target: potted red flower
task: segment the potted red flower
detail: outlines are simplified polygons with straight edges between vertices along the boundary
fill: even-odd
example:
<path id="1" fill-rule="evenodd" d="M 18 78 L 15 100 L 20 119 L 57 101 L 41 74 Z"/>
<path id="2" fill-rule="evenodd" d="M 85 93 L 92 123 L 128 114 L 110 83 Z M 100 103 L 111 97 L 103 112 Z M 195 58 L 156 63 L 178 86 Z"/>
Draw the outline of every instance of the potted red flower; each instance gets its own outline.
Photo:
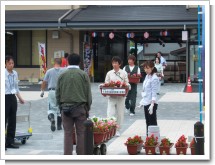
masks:
<path id="1" fill-rule="evenodd" d="M 127 146 L 127 150 L 130 155 L 134 155 L 140 152 L 142 148 L 143 142 L 142 138 L 140 136 L 136 135 L 132 138 L 130 136 L 124 144 Z"/>
<path id="2" fill-rule="evenodd" d="M 178 140 L 175 145 L 176 151 L 178 156 L 179 155 L 186 155 L 187 150 L 188 146 L 188 143 L 186 141 L 187 139 L 183 134 Z"/>
<path id="3" fill-rule="evenodd" d="M 108 83 L 106 83 L 99 85 L 101 93 L 104 96 L 126 96 L 128 92 L 128 85 L 127 87 L 126 83 L 119 81 L 111 81 Z"/>
<path id="4" fill-rule="evenodd" d="M 151 136 L 146 137 L 146 140 L 144 144 L 145 151 L 147 155 L 154 155 L 155 153 L 155 148 L 157 147 L 158 143 L 158 137 L 155 137 L 154 134 L 151 134 Z"/>
<path id="5" fill-rule="evenodd" d="M 191 141 L 189 146 L 191 150 L 191 155 L 195 155 L 195 139 L 193 137 L 192 141 Z"/>
<path id="6" fill-rule="evenodd" d="M 164 138 L 161 140 L 161 144 L 159 146 L 160 154 L 163 155 L 169 155 L 170 153 L 170 149 L 173 145 L 175 143 L 171 143 L 169 139 L 168 138 Z"/>
<path id="7" fill-rule="evenodd" d="M 128 73 L 129 84 L 130 83 L 135 83 L 136 84 L 140 82 L 141 74 L 132 74 Z"/>

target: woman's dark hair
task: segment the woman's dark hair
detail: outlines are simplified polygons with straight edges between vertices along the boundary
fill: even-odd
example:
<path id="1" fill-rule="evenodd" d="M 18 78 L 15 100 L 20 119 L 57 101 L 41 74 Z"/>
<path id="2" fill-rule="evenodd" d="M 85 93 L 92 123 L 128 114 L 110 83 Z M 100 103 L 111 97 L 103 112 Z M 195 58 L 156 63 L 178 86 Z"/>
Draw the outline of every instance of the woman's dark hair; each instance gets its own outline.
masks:
<path id="1" fill-rule="evenodd" d="M 112 62 L 118 62 L 120 66 L 122 62 L 119 56 L 115 56 L 112 58 Z"/>
<path id="2" fill-rule="evenodd" d="M 154 67 L 154 62 L 152 61 L 147 61 L 143 64 L 143 68 L 153 68 L 152 71 L 151 75 L 152 75 L 157 72 L 157 70 L 155 66 Z"/>
<path id="3" fill-rule="evenodd" d="M 128 60 L 133 60 L 135 62 L 136 61 L 136 57 L 133 55 L 129 55 L 128 58 Z"/>
<path id="4" fill-rule="evenodd" d="M 80 63 L 80 55 L 74 53 L 68 56 L 68 61 L 69 65 L 79 65 Z"/>
<path id="5" fill-rule="evenodd" d="M 65 53 L 64 56 L 64 58 L 68 58 L 69 54 L 67 53 Z"/>
<path id="6" fill-rule="evenodd" d="M 14 58 L 13 57 L 8 55 L 9 56 L 5 56 L 5 64 L 11 60 L 15 61 L 14 60 Z"/>
<path id="7" fill-rule="evenodd" d="M 160 65 L 161 61 L 160 57 L 156 57 L 155 59 L 155 63 L 156 63 L 156 59 L 158 59 Z"/>
<path id="8" fill-rule="evenodd" d="M 163 55 L 161 51 L 160 51 L 158 51 L 157 54 L 159 53 L 162 57 Z"/>

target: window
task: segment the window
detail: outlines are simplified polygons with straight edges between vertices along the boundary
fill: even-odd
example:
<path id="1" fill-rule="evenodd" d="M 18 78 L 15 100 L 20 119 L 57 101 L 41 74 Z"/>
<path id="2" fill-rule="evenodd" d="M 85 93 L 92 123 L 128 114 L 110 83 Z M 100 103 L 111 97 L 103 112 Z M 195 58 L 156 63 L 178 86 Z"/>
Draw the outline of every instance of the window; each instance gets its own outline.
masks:
<path id="1" fill-rule="evenodd" d="M 18 31 L 17 34 L 17 66 L 22 65 L 26 66 L 30 66 L 31 64 L 31 31 Z"/>
<path id="2" fill-rule="evenodd" d="M 6 41 L 5 42 L 6 46 L 5 51 L 6 51 L 6 55 L 10 55 L 14 57 L 15 61 L 15 66 L 18 67 L 24 67 L 28 68 L 32 67 L 39 68 L 39 57 L 38 46 L 38 42 L 46 43 L 46 31 L 44 30 L 26 31 L 28 30 L 22 30 L 18 31 L 6 31 L 5 38 Z"/>

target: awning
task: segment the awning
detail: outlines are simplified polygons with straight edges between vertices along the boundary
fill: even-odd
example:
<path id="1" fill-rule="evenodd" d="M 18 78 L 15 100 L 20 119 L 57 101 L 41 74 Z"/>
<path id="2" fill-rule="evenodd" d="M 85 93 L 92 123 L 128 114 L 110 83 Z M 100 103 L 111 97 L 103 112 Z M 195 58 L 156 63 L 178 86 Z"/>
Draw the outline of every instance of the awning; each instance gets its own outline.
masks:
<path id="1" fill-rule="evenodd" d="M 159 6 L 153 5 L 155 6 L 88 6 L 87 8 L 83 9 L 75 15 L 70 14 L 62 20 L 66 22 L 68 27 L 80 29 L 106 29 L 110 28 L 115 29 L 141 29 L 148 28 L 160 29 L 169 27 L 172 28 L 183 28 L 185 24 L 187 28 L 196 27 L 198 22 L 197 21 L 197 8 L 191 8 L 187 10 L 185 5 L 177 5 L 173 6 L 171 5 L 163 6 Z"/>
<path id="2" fill-rule="evenodd" d="M 135 5 L 137 6 L 87 6 L 89 7 L 73 10 L 28 10 L 6 11 L 6 29 L 20 29 L 25 28 L 29 29 L 34 28 L 61 28 L 84 29 L 158 29 L 169 28 L 176 29 L 183 28 L 185 24 L 187 28 L 191 28 L 196 27 L 198 22 L 197 19 L 198 14 L 197 8 L 191 8 L 187 10 L 185 5 L 168 5 L 164 6 L 158 5 L 149 6 L 145 5 L 141 6 Z"/>
<path id="3" fill-rule="evenodd" d="M 14 11 L 10 10 L 5 12 L 5 21 L 6 19 L 5 26 L 6 30 L 11 29 L 17 29 L 17 30 L 21 29 L 44 28 L 51 28 L 66 27 L 66 23 L 59 23 L 59 19 L 67 13 L 70 11 L 68 10 L 12 10 Z"/>

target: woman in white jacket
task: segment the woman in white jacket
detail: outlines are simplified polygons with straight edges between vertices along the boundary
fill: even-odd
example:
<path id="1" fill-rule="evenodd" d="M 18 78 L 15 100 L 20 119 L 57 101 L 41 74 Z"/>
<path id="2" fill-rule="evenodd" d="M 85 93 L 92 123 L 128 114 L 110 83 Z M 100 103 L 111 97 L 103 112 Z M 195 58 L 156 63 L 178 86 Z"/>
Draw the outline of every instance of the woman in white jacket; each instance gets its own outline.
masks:
<path id="1" fill-rule="evenodd" d="M 143 83 L 143 89 L 141 93 L 142 97 L 142 99 L 140 102 L 139 108 L 143 106 L 144 106 L 144 109 L 146 122 L 147 136 L 148 134 L 148 126 L 153 125 L 157 125 L 157 115 L 156 111 L 158 106 L 157 101 L 157 93 L 159 84 L 159 80 L 156 74 L 157 70 L 154 65 L 154 62 L 152 61 L 146 61 L 143 65 L 143 67 L 146 73 L 147 74 Z"/>

